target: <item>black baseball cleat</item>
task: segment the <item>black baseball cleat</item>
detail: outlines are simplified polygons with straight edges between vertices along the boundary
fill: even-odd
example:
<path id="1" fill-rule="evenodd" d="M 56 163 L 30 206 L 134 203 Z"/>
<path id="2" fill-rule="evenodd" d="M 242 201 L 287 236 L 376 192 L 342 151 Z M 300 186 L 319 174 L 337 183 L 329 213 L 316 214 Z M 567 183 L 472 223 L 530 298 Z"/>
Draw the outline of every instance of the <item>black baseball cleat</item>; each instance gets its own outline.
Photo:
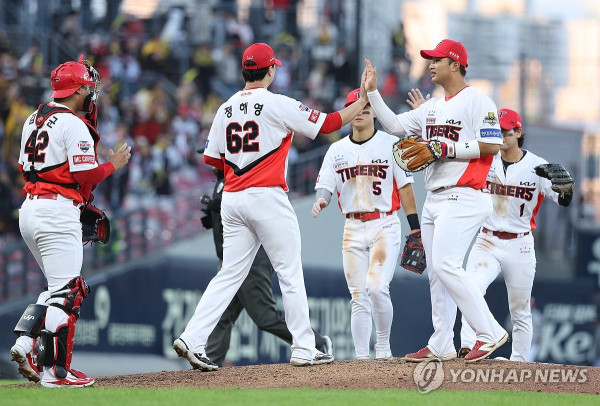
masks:
<path id="1" fill-rule="evenodd" d="M 194 369 L 198 369 L 202 371 L 210 371 L 217 370 L 218 366 L 214 363 L 207 357 L 205 353 L 201 354 L 191 352 L 185 342 L 179 338 L 173 342 L 173 349 L 177 352 L 178 356 L 187 359 L 193 368 Z"/>
<path id="2" fill-rule="evenodd" d="M 461 347 L 461 348 L 458 354 L 458 358 L 464 359 L 467 354 L 471 351 L 471 348 L 467 347 Z"/>

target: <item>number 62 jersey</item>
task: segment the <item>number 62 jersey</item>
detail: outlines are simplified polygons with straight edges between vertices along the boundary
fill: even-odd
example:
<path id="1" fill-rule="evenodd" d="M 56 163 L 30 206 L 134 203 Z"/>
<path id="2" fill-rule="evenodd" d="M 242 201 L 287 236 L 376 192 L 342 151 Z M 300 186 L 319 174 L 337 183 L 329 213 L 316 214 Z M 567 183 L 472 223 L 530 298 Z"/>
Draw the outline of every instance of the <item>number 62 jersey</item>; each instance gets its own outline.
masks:
<path id="1" fill-rule="evenodd" d="M 324 188 L 333 194 L 337 191 L 339 207 L 343 214 L 372 212 L 377 211 L 382 212 L 397 211 L 401 206 L 398 189 L 414 181 L 412 174 L 404 171 L 395 163 L 392 151 L 393 144 L 398 141 L 398 137 L 386 133 L 382 131 L 376 131 L 371 138 L 363 142 L 355 142 L 349 135 L 331 145 L 324 158 L 316 184 L 315 189 Z"/>
<path id="2" fill-rule="evenodd" d="M 295 131 L 311 139 L 315 138 L 326 118 L 326 114 L 303 105 L 298 101 L 286 96 L 272 93 L 263 87 L 240 90 L 219 108 L 211 127 L 204 152 L 205 162 L 213 166 L 224 168 L 225 182 L 224 190 L 228 192 L 243 190 L 250 187 L 261 187 L 280 186 L 287 192 L 286 178 L 288 154 Z"/>

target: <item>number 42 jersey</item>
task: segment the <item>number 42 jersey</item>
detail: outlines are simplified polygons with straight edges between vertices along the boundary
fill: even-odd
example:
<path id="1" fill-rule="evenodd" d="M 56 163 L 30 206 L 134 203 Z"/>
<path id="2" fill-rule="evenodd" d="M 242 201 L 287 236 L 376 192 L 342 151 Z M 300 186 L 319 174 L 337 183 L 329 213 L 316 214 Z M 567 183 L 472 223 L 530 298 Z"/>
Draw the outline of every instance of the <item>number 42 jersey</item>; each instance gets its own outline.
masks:
<path id="1" fill-rule="evenodd" d="M 218 109 L 208 136 L 204 153 L 207 162 L 213 164 L 217 160 L 223 162 L 225 178 L 224 190 L 230 192 L 242 190 L 251 187 L 263 187 L 278 186 L 287 191 L 286 176 L 289 150 L 294 133 L 299 133 L 314 140 L 325 120 L 326 114 L 305 106 L 300 102 L 286 96 L 272 93 L 263 87 L 241 90 L 235 94 Z"/>

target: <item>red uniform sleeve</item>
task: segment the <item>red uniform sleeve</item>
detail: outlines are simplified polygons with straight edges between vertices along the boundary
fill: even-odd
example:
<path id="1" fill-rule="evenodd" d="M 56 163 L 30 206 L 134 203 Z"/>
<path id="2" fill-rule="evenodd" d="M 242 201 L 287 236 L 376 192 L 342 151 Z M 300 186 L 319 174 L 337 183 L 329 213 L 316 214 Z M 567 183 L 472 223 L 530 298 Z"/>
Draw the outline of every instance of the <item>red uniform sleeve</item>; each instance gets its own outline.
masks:
<path id="1" fill-rule="evenodd" d="M 326 118 L 319 132 L 319 133 L 328 134 L 332 132 L 340 129 L 342 125 L 342 121 L 341 116 L 338 111 L 333 113 L 327 114 Z"/>
<path id="2" fill-rule="evenodd" d="M 90 185 L 95 185 L 99 183 L 110 175 L 114 172 L 114 165 L 110 162 L 106 162 L 91 170 L 82 171 L 76 172 L 72 172 L 73 177 L 79 185 L 83 186 Z"/>
<path id="3" fill-rule="evenodd" d="M 224 170 L 224 164 L 222 159 L 218 159 L 205 155 L 204 156 L 204 162 L 209 165 L 214 167 L 215 168 L 222 171 Z"/>

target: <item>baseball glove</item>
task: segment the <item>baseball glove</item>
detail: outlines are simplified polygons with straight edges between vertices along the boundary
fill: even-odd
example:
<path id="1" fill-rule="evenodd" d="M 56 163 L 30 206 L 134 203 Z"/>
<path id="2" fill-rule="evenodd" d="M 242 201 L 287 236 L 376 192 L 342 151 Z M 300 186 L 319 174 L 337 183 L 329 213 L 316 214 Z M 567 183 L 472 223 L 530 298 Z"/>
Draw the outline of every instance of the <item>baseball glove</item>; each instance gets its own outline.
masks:
<path id="1" fill-rule="evenodd" d="M 420 231 L 407 235 L 406 242 L 401 259 L 401 266 L 410 271 L 415 273 L 422 274 L 426 268 L 426 261 L 425 252 L 422 244 L 421 233 Z"/>
<path id="2" fill-rule="evenodd" d="M 574 193 L 574 180 L 565 168 L 559 164 L 549 163 L 539 165 L 534 168 L 536 174 L 541 177 L 549 179 L 552 184 L 552 190 L 558 193 L 562 196 Z"/>
<path id="3" fill-rule="evenodd" d="M 80 216 L 80 220 L 82 224 L 82 242 L 95 242 L 103 244 L 108 244 L 110 237 L 110 221 L 103 211 L 92 205 L 87 205 L 82 212 Z"/>
<path id="4" fill-rule="evenodd" d="M 397 142 L 393 145 L 393 155 L 396 162 L 402 169 L 408 172 L 417 172 L 425 169 L 432 163 L 444 157 L 445 144 L 436 140 L 426 141 L 418 136 L 409 136 Z"/>

